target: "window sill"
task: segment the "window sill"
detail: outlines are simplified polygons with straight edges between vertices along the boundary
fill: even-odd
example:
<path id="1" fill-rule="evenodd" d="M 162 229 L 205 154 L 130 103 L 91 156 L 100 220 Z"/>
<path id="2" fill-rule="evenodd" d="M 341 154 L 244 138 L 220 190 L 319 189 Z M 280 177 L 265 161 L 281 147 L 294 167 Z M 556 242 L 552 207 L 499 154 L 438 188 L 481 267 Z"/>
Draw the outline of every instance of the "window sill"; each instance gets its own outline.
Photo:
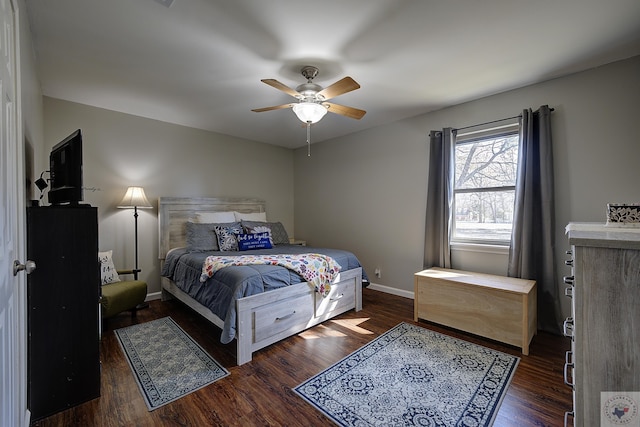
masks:
<path id="1" fill-rule="evenodd" d="M 451 242 L 450 244 L 451 250 L 455 251 L 474 252 L 488 253 L 502 255 L 509 255 L 509 245 L 499 245 L 485 244 L 473 243 Z"/>

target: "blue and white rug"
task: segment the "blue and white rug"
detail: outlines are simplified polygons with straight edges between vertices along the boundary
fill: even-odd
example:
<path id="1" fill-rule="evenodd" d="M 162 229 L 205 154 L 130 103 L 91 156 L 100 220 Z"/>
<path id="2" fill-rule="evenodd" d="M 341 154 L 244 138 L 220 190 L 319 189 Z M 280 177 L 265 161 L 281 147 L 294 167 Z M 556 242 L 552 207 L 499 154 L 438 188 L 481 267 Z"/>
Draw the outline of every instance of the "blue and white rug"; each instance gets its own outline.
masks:
<path id="1" fill-rule="evenodd" d="M 150 411 L 171 402 L 227 376 L 229 372 L 216 361 L 169 317 L 114 330 Z"/>
<path id="2" fill-rule="evenodd" d="M 520 359 L 510 355 L 457 339 L 411 324 L 401 323 L 340 361 L 296 387 L 295 391 L 340 426 L 491 426 Z"/>

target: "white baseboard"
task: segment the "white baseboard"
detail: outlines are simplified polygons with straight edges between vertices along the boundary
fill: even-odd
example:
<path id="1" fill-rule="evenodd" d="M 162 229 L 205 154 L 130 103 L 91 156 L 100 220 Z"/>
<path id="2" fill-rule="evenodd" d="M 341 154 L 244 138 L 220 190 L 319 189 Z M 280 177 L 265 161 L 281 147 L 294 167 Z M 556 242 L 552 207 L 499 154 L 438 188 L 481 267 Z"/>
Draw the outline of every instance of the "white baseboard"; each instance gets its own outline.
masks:
<path id="1" fill-rule="evenodd" d="M 403 290 L 374 283 L 371 282 L 367 288 L 370 289 L 387 293 L 411 299 L 414 299 L 414 292 L 410 291 Z"/>
<path id="2" fill-rule="evenodd" d="M 155 292 L 153 293 L 148 293 L 145 299 L 145 301 L 157 300 L 161 299 L 161 292 Z"/>

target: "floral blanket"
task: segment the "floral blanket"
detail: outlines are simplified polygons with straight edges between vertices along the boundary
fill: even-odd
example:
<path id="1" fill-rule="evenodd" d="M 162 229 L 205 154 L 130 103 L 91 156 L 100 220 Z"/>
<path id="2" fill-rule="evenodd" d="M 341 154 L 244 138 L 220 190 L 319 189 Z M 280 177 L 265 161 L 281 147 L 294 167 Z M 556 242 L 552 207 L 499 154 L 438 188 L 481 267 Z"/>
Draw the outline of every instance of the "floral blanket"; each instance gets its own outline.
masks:
<path id="1" fill-rule="evenodd" d="M 340 271 L 341 267 L 333 258 L 325 255 L 314 253 L 304 254 L 260 255 L 224 256 L 208 256 L 204 261 L 200 278 L 200 282 L 204 283 L 216 272 L 224 267 L 244 265 L 277 265 L 292 270 L 298 274 L 323 296 L 327 296 L 331 290 L 331 285 Z"/>

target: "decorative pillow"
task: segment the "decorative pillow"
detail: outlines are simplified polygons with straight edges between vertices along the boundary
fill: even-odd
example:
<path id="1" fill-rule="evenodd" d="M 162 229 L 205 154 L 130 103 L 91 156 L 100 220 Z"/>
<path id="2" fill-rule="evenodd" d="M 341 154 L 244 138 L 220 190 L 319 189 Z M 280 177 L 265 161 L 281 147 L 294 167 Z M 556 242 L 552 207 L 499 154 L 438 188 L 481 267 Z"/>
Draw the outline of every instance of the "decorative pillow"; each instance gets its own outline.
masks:
<path id="1" fill-rule="evenodd" d="M 229 211 L 227 212 L 200 212 L 196 213 L 196 223 L 229 223 L 237 221 L 235 217 L 234 212 Z"/>
<path id="2" fill-rule="evenodd" d="M 262 232 L 264 233 L 246 234 L 239 234 L 236 236 L 239 250 L 242 251 L 257 249 L 272 249 L 271 237 L 269 232 Z"/>
<path id="3" fill-rule="evenodd" d="M 251 221 L 257 221 L 266 222 L 266 213 L 264 212 L 250 213 L 246 213 L 234 212 L 235 217 L 235 221 L 240 221 L 244 220 Z"/>
<path id="4" fill-rule="evenodd" d="M 257 225 L 259 226 L 251 227 L 243 227 L 244 231 L 249 234 L 267 233 L 268 235 L 269 240 L 272 245 L 274 245 L 274 243 L 271 234 L 271 228 L 267 226 L 263 225 Z"/>
<path id="5" fill-rule="evenodd" d="M 238 251 L 238 243 L 236 238 L 236 234 L 242 234 L 242 228 L 240 225 L 236 226 L 222 226 L 218 225 L 214 227 L 217 238 L 219 249 L 221 251 Z"/>
<path id="6" fill-rule="evenodd" d="M 242 220 L 242 225 L 244 229 L 245 229 L 247 233 L 254 233 L 259 232 L 270 231 L 273 245 L 283 244 L 289 244 L 289 238 L 287 233 L 284 227 L 281 222 L 269 222 L 247 221 Z"/>
<path id="7" fill-rule="evenodd" d="M 104 285 L 112 283 L 121 282 L 112 259 L 112 250 L 101 252 L 98 253 L 98 259 L 101 265 L 100 269 L 101 271 L 101 284 Z"/>
<path id="8" fill-rule="evenodd" d="M 186 243 L 188 251 L 204 251 L 219 250 L 217 241 L 217 237 L 214 231 L 214 225 L 210 223 L 206 224 L 187 222 L 185 225 Z"/>
<path id="9" fill-rule="evenodd" d="M 203 224 L 199 223 L 187 222 L 185 225 L 186 230 L 185 230 L 187 250 L 192 251 L 219 251 L 218 238 L 215 229 L 216 226 L 223 227 L 228 227 L 241 228 L 241 224 L 238 222 L 216 223 L 211 223 Z"/>

